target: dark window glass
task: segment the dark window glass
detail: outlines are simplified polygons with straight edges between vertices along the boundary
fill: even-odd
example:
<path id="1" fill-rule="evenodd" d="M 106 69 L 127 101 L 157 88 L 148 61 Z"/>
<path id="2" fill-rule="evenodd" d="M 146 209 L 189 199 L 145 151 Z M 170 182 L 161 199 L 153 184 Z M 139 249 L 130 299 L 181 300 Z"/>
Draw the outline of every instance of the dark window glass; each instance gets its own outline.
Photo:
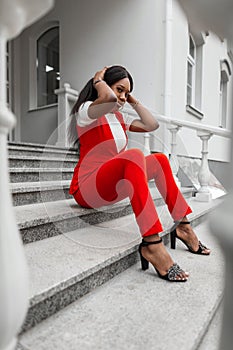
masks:
<path id="1" fill-rule="evenodd" d="M 59 64 L 59 27 L 55 27 L 43 33 L 37 41 L 37 103 L 38 107 L 52 104 L 57 103 L 57 96 L 54 92 L 55 89 L 59 88 L 60 73 Z"/>

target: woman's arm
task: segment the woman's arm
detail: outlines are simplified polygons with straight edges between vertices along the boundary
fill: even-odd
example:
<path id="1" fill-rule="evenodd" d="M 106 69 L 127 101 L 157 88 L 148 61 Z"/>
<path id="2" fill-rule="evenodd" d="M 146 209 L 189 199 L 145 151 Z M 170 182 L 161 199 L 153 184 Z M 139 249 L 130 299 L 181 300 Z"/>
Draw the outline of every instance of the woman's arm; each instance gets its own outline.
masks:
<path id="1" fill-rule="evenodd" d="M 96 72 L 93 79 L 93 85 L 96 90 L 97 90 L 98 96 L 96 100 L 91 103 L 88 109 L 88 114 L 89 118 L 93 119 L 97 119 L 97 118 L 102 116 L 107 113 L 111 112 L 117 104 L 117 98 L 114 92 L 113 91 L 107 84 L 103 79 L 104 79 L 104 75 L 107 68 L 107 66 L 100 71 Z"/>
<path id="2" fill-rule="evenodd" d="M 149 132 L 155 130 L 159 127 L 159 123 L 158 122 L 149 110 L 131 95 L 129 95 L 127 101 L 134 109 L 136 111 L 140 118 L 140 120 L 135 120 L 131 123 L 130 128 L 129 130 L 135 132 Z"/>

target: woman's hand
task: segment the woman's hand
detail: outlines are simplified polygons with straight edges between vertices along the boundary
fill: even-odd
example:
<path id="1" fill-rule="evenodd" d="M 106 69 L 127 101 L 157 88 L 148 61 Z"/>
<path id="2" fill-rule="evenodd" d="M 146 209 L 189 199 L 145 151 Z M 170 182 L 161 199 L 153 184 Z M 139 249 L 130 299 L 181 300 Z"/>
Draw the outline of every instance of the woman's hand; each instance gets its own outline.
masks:
<path id="1" fill-rule="evenodd" d="M 101 80 L 99 81 L 104 80 L 104 75 L 108 67 L 107 66 L 105 67 L 101 70 L 96 72 L 93 79 L 93 83 L 94 85 L 96 81 Z"/>
<path id="2" fill-rule="evenodd" d="M 116 108 L 117 104 L 117 97 L 114 92 L 108 84 L 104 81 L 104 77 L 105 73 L 108 68 L 107 66 L 101 70 L 96 72 L 93 79 L 93 85 L 96 90 L 97 90 L 97 95 L 98 93 L 97 99 L 92 102 L 88 109 L 88 115 L 91 119 L 95 119 L 104 115 L 110 112 Z"/>
<path id="3" fill-rule="evenodd" d="M 128 94 L 127 101 L 134 109 L 136 105 L 137 106 L 138 103 L 139 105 L 139 100 L 138 100 L 133 96 L 130 94 Z"/>
<path id="4" fill-rule="evenodd" d="M 135 97 L 130 94 L 129 93 L 127 100 L 127 101 L 137 113 L 140 118 L 139 120 L 137 119 L 132 122 L 130 126 L 130 131 L 137 132 L 149 132 L 157 129 L 159 126 L 158 122 L 149 110 L 138 101 Z"/>
<path id="5" fill-rule="evenodd" d="M 137 103 L 137 99 L 130 94 L 128 94 L 127 101 L 130 105 L 132 105 L 136 103 Z"/>

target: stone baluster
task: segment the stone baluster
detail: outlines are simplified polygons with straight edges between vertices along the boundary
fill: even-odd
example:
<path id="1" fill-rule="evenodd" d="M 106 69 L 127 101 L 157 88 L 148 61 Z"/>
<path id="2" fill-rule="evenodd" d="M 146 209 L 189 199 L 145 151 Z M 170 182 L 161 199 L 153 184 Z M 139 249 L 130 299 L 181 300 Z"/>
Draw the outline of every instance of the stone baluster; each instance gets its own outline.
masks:
<path id="1" fill-rule="evenodd" d="M 197 136 L 201 138 L 202 144 L 202 152 L 201 150 L 202 156 L 200 169 L 198 175 L 198 179 L 200 184 L 200 188 L 197 193 L 195 199 L 199 201 L 202 201 L 207 202 L 211 200 L 212 196 L 210 192 L 209 187 L 210 172 L 208 162 L 208 142 L 210 138 L 212 135 L 212 133 L 206 131 L 202 131 L 201 130 L 197 131 Z"/>
<path id="2" fill-rule="evenodd" d="M 58 96 L 58 136 L 56 145 L 60 147 L 69 147 L 69 142 L 67 136 L 68 117 L 69 117 L 72 107 L 77 99 L 78 95 L 77 91 L 71 88 L 70 84 L 66 83 L 64 83 L 63 87 L 59 89 L 56 89 L 55 92 Z"/>
<path id="3" fill-rule="evenodd" d="M 174 125 L 171 125 L 167 126 L 167 128 L 171 133 L 171 152 L 170 163 L 173 174 L 174 177 L 178 186 L 181 187 L 180 181 L 179 180 L 177 176 L 179 168 L 179 163 L 177 155 L 177 133 L 181 128 L 181 126 Z"/>
<path id="4" fill-rule="evenodd" d="M 149 133 L 145 133 L 144 136 L 144 146 L 143 144 L 144 148 L 144 153 L 145 155 L 149 155 L 151 153 L 150 148 L 150 135 Z"/>
<path id="5" fill-rule="evenodd" d="M 26 26 L 30 24 L 50 9 L 53 3 L 51 0 L 33 1 L 24 0 L 18 1 L 13 1 L 0 0 L 0 164 L 1 168 L 0 175 L 0 350 L 11 350 L 15 349 L 17 341 L 17 335 L 22 325 L 27 312 L 29 296 L 28 279 L 28 271 L 22 243 L 17 226 L 16 220 L 13 207 L 9 184 L 7 143 L 7 136 L 10 129 L 14 126 L 16 119 L 12 112 L 8 109 L 6 101 L 6 42 L 20 33 Z"/>

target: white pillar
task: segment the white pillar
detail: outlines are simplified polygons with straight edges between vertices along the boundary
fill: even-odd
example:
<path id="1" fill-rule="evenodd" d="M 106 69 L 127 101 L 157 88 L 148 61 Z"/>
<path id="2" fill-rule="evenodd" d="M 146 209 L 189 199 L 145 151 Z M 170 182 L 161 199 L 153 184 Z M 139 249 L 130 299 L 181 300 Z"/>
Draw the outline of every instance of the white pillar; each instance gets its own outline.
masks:
<path id="1" fill-rule="evenodd" d="M 73 105 L 76 101 L 78 96 L 78 92 L 75 90 L 71 88 L 70 84 L 66 83 L 65 82 L 63 87 L 59 89 L 56 89 L 55 92 L 58 96 L 58 137 L 56 145 L 60 147 L 70 147 L 67 135 L 68 119 Z"/>
<path id="2" fill-rule="evenodd" d="M 7 136 L 10 130 L 16 122 L 16 118 L 7 107 L 6 98 L 6 41 L 18 35 L 23 28 L 31 23 L 51 8 L 53 1 L 49 0 L 35 1 L 26 1 L 28 0 L 14 1 L 0 0 L 0 164 L 1 168 L 0 175 L 0 350 L 11 350 L 15 349 L 17 340 L 17 335 L 23 323 L 27 311 L 29 298 L 28 285 L 28 274 L 25 256 L 21 238 L 19 234 L 15 217 L 9 185 L 7 142 Z"/>
<path id="3" fill-rule="evenodd" d="M 210 132 L 202 131 L 197 131 L 197 134 L 200 138 L 202 142 L 202 152 L 201 166 L 198 175 L 198 179 L 200 184 L 200 188 L 197 193 L 195 199 L 199 201 L 202 201 L 207 202 L 211 200 L 212 196 L 210 192 L 209 187 L 210 172 L 208 162 L 208 141 L 212 135 Z"/>
<path id="4" fill-rule="evenodd" d="M 180 129 L 182 127 L 175 125 L 170 125 L 166 127 L 171 133 L 171 152 L 170 163 L 173 174 L 174 177 L 178 186 L 181 187 L 181 185 L 177 175 L 179 168 L 179 163 L 177 155 L 177 133 Z"/>

